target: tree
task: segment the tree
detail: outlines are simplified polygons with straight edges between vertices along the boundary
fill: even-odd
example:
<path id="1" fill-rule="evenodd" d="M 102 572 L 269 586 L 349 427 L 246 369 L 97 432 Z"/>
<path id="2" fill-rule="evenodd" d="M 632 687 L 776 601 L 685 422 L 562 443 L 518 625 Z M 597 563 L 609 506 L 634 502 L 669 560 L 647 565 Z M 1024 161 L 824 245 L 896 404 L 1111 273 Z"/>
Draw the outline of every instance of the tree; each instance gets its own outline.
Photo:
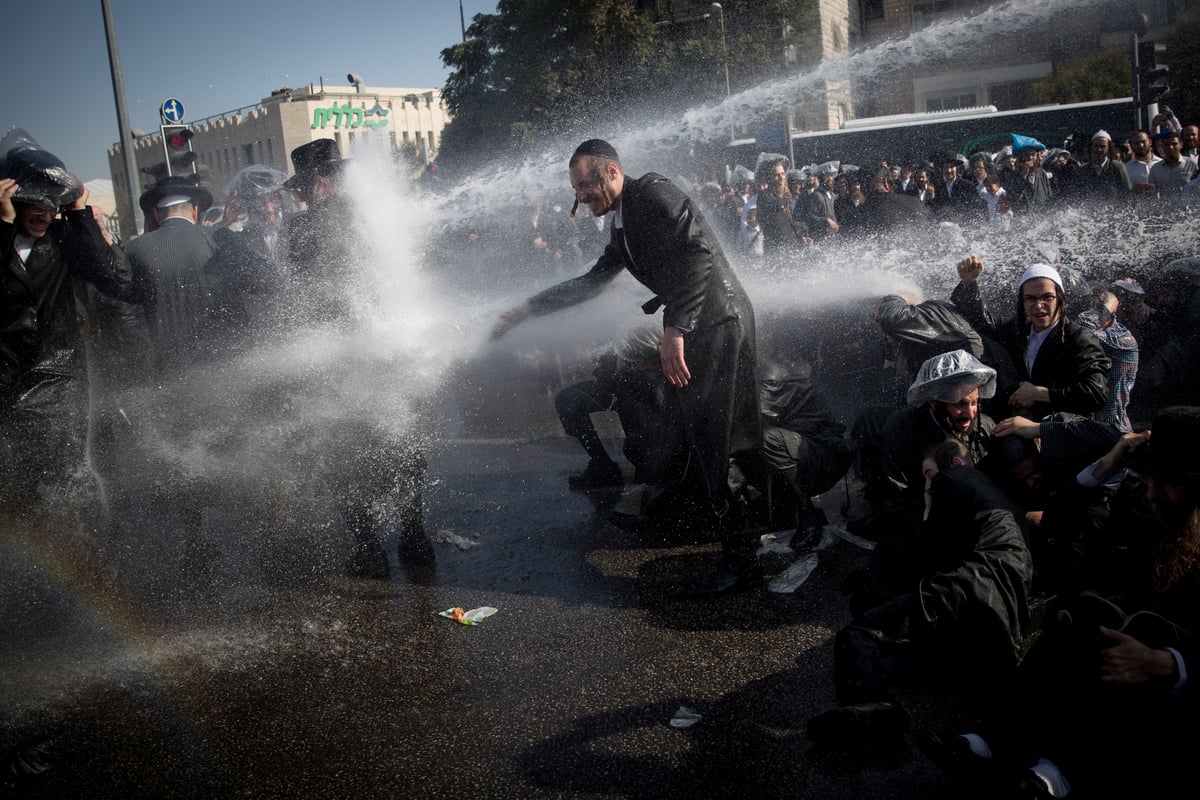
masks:
<path id="1" fill-rule="evenodd" d="M 1131 92 L 1132 67 L 1129 52 L 1118 49 L 1101 51 L 1057 64 L 1049 76 L 1033 84 L 1030 90 L 1030 103 L 1036 105 L 1084 102 L 1128 96 Z"/>
<path id="2" fill-rule="evenodd" d="M 691 18 L 656 20 L 628 0 L 499 0 L 496 14 L 477 14 L 468 30 L 468 41 L 443 49 L 442 60 L 452 70 L 442 94 L 453 119 L 444 131 L 439 161 L 477 164 L 488 156 L 512 157 L 553 137 L 614 129 L 614 120 L 662 117 L 701 102 L 715 102 L 725 97 L 725 57 L 734 88 L 778 76 L 785 68 L 782 55 L 785 44 L 799 42 L 811 16 L 812 0 L 729 0 L 723 3 L 728 51 L 723 51 L 716 18 L 705 3 L 689 5 Z"/>

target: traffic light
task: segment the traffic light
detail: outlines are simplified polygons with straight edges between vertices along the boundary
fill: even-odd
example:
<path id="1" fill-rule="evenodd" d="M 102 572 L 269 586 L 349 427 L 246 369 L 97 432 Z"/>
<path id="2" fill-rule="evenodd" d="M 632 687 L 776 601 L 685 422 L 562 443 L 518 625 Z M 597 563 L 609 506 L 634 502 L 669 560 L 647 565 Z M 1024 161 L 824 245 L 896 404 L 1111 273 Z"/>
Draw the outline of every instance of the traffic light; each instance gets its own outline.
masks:
<path id="1" fill-rule="evenodd" d="M 1150 41 L 1142 41 L 1137 43 L 1137 98 L 1141 108 L 1146 108 L 1170 96 L 1171 88 L 1164 79 L 1169 73 L 1169 67 L 1159 61 L 1166 52 L 1166 44 Z"/>
<path id="2" fill-rule="evenodd" d="M 167 175 L 184 174 L 193 174 L 197 173 L 196 164 L 196 155 L 191 148 L 191 140 L 195 133 L 185 125 L 164 125 L 160 127 L 163 140 L 163 147 L 166 163 L 163 168 Z"/>

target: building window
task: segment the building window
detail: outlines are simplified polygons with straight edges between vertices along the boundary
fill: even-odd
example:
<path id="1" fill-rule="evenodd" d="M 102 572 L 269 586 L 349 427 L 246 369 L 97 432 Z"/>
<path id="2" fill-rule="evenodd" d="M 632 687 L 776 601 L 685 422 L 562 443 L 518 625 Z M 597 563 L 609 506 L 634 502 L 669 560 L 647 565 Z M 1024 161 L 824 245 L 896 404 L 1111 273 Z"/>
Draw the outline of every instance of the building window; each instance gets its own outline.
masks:
<path id="1" fill-rule="evenodd" d="M 987 88 L 989 103 L 997 107 L 1001 111 L 1024 108 L 1028 106 L 1030 82 L 1026 81 L 1019 81 L 999 84 L 990 84 Z"/>
<path id="2" fill-rule="evenodd" d="M 867 21 L 876 20 L 882 20 L 885 16 L 883 0 L 861 0 L 860 10 L 863 20 Z"/>
<path id="3" fill-rule="evenodd" d="M 435 137 L 434 132 L 430 131 L 427 135 L 428 145 L 430 152 L 435 148 Z"/>
<path id="4" fill-rule="evenodd" d="M 974 107 L 978 104 L 977 95 L 975 89 L 957 89 L 942 92 L 936 95 L 927 96 L 925 102 L 925 111 L 932 112 Z"/>
<path id="5" fill-rule="evenodd" d="M 394 153 L 398 151 L 396 132 L 394 130 L 389 132 L 389 138 L 391 150 Z"/>
<path id="6" fill-rule="evenodd" d="M 274 163 L 273 148 L 273 140 L 269 138 L 266 141 L 267 163 Z"/>
<path id="7" fill-rule="evenodd" d="M 937 17 L 955 9 L 955 0 L 935 0 L 932 2 L 914 3 L 912 7 L 912 24 L 913 30 L 920 30 L 928 27 L 938 21 Z"/>
<path id="8" fill-rule="evenodd" d="M 255 163 L 253 148 L 253 144 L 248 144 L 244 146 L 244 158 L 246 165 L 249 165 Z"/>

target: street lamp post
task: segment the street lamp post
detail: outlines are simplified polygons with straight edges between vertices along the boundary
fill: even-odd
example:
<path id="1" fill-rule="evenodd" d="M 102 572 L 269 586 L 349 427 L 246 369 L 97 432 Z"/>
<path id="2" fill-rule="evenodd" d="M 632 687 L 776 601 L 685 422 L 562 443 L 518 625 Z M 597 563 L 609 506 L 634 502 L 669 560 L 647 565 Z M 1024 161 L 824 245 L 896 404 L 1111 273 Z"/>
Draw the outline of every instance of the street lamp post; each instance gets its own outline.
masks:
<path id="1" fill-rule="evenodd" d="M 723 54 L 724 72 L 726 87 L 726 94 L 727 100 L 731 95 L 731 89 L 729 71 L 729 57 L 727 45 L 726 34 L 722 5 L 718 2 L 713 2 L 710 8 L 718 14 L 719 25 L 721 34 L 721 41 Z M 735 137 L 735 129 L 734 124 L 731 120 L 730 139 L 731 144 Z"/>

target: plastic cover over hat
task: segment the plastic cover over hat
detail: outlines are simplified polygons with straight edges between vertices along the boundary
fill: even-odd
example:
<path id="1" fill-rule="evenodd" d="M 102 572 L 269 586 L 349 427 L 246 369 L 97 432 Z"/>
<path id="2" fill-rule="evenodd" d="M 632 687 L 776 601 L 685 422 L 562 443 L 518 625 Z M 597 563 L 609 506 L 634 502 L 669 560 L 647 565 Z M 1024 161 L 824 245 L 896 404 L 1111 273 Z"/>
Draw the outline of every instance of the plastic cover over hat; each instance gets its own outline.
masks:
<path id="1" fill-rule="evenodd" d="M 1036 139 L 1026 136 L 1014 133 L 1010 133 L 1012 140 L 1012 151 L 1015 153 L 1030 149 L 1039 150 L 1045 150 L 1046 146 Z"/>
<path id="2" fill-rule="evenodd" d="M 777 153 L 770 153 L 764 152 L 759 154 L 756 163 L 755 170 L 756 174 L 766 164 L 783 163 L 786 171 L 791 165 L 791 160 L 785 155 Z"/>
<path id="3" fill-rule="evenodd" d="M 39 146 L 28 133 L 19 128 L 12 128 L 0 142 L 0 177 L 13 178 L 20 187 L 12 200 L 46 208 L 57 208 L 68 205 L 83 195 L 84 188 L 80 180 L 68 171 L 62 161 Z"/>
<path id="4" fill-rule="evenodd" d="M 956 403 L 972 390 L 978 387 L 980 398 L 992 398 L 996 390 L 996 371 L 985 365 L 969 352 L 960 349 L 932 357 L 923 363 L 907 394 L 908 406 L 917 408 L 932 400 L 948 403 Z"/>
<path id="5" fill-rule="evenodd" d="M 732 171 L 732 178 L 734 183 L 749 182 L 754 182 L 754 174 L 749 168 L 739 164 L 734 167 Z"/>
<path id="6" fill-rule="evenodd" d="M 246 167 L 237 173 L 226 187 L 225 191 L 226 195 L 235 194 L 238 198 L 249 199 L 272 194 L 283 190 L 284 184 L 288 177 L 286 173 L 261 164 L 257 164 Z"/>

